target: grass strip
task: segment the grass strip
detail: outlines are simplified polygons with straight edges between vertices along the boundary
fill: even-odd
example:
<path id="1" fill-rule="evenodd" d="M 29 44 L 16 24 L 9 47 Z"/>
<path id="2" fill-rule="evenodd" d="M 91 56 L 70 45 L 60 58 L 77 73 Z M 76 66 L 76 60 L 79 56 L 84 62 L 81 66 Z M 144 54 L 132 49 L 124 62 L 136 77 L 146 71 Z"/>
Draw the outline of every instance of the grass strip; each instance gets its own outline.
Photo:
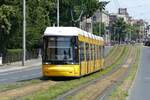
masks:
<path id="1" fill-rule="evenodd" d="M 138 47 L 140 46 L 136 47 L 136 57 L 134 58 L 136 58 L 134 63 L 131 65 L 131 69 L 127 78 L 126 77 L 124 81 L 123 79 L 123 81 L 113 92 L 109 97 L 108 99 L 111 100 L 126 100 L 126 98 L 128 95 L 128 91 L 135 77 L 139 63 L 140 59 L 140 47 Z"/>
<path id="2" fill-rule="evenodd" d="M 113 45 L 113 49 L 112 47 L 109 52 L 105 57 L 106 59 L 110 57 L 112 57 L 110 56 L 114 54 L 113 53 L 117 50 L 118 46 L 119 45 L 115 45 L 114 47 Z"/>
<path id="3" fill-rule="evenodd" d="M 119 46 L 119 48 L 117 48 L 117 51 L 116 49 L 113 55 L 111 55 L 111 57 L 107 59 L 106 57 L 105 61 L 107 62 L 104 62 L 105 67 L 106 67 L 110 66 L 118 60 L 123 51 L 125 46 Z"/>
<path id="4" fill-rule="evenodd" d="M 14 83 L 4 84 L 0 84 L 0 92 L 2 92 L 14 89 L 18 88 L 29 85 L 34 84 L 36 84 L 42 82 L 42 80 L 38 79 L 33 79 L 35 80 L 31 80 L 20 82 Z"/>
<path id="5" fill-rule="evenodd" d="M 85 77 L 83 77 L 79 79 L 72 80 L 64 82 L 63 82 L 60 84 L 58 84 L 52 87 L 48 87 L 50 88 L 47 90 L 42 90 L 38 92 L 32 94 L 28 96 L 22 98 L 22 99 L 27 100 L 50 100 L 56 98 L 57 96 L 62 94 L 74 88 L 86 83 L 90 81 L 98 78 L 104 75 L 109 72 L 114 68 L 120 64 L 122 64 L 124 62 L 124 58 L 125 58 L 128 52 L 129 49 L 126 45 L 125 47 L 121 55 L 120 54 L 120 59 L 115 63 L 111 66 L 107 68 L 106 69 L 96 73 L 90 75 Z"/>
<path id="6" fill-rule="evenodd" d="M 19 88 L 30 85 L 36 84 L 42 82 L 42 80 L 38 79 L 32 79 L 34 80 L 29 80 L 20 82 L 12 83 L 4 84 L 0 84 L 0 92 L 2 92 L 10 90 Z M 108 54 L 111 54 L 112 56 L 112 54 L 116 49 L 118 46 L 117 45 L 115 46 L 110 50 Z M 108 55 L 107 57 L 109 57 Z"/>

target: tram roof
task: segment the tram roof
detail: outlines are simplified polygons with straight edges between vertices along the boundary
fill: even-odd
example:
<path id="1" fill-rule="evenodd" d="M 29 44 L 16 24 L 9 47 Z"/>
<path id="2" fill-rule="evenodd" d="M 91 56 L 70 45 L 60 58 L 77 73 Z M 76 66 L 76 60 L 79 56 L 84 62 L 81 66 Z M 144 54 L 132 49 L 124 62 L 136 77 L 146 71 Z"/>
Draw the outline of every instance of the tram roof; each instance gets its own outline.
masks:
<path id="1" fill-rule="evenodd" d="M 80 29 L 76 27 L 47 27 L 44 33 L 44 36 L 78 36 L 79 34 L 84 36 L 87 37 L 99 40 L 103 40 L 103 38 L 90 33 Z"/>

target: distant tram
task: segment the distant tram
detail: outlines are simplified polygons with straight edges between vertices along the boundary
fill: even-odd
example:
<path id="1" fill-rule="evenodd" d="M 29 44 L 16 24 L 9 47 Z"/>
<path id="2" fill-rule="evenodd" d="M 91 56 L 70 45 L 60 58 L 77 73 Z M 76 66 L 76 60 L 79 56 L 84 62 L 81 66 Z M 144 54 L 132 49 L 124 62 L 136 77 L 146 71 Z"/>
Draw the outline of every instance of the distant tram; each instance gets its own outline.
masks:
<path id="1" fill-rule="evenodd" d="M 103 68 L 104 62 L 104 42 L 103 38 L 84 31 L 78 28 L 74 27 L 47 27 L 44 33 L 43 40 L 43 50 L 42 59 L 43 63 L 42 68 L 43 72 L 43 76 L 46 77 L 50 76 L 51 77 L 79 77 L 98 71 Z"/>

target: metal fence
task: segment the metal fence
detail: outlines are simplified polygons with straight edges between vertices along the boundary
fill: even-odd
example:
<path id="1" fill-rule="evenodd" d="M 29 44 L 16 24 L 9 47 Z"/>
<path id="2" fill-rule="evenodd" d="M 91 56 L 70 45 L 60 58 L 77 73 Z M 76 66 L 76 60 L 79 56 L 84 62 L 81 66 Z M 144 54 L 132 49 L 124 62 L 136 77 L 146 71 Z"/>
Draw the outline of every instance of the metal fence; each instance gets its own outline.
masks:
<path id="1" fill-rule="evenodd" d="M 22 60 L 22 56 L 23 56 L 21 52 L 17 52 L 19 53 L 14 54 L 16 55 L 7 53 L 5 55 L 4 54 L 2 58 L 3 64 L 13 63 L 14 62 L 21 61 Z M 28 51 L 26 53 L 26 60 L 35 59 L 39 57 L 39 51 L 37 48 L 36 50 Z"/>

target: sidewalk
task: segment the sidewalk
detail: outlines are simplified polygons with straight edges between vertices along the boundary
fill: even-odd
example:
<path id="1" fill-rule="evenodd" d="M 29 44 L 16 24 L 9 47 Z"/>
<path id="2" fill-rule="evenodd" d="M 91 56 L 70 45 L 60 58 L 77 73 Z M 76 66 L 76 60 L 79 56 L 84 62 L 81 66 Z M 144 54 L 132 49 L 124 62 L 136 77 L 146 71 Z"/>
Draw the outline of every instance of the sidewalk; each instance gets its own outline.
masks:
<path id="1" fill-rule="evenodd" d="M 13 63 L 2 65 L 0 67 L 0 72 L 4 72 L 18 70 L 23 69 L 31 67 L 37 67 L 42 66 L 42 59 L 40 58 L 36 59 L 27 60 L 25 63 L 25 66 L 22 66 L 22 62 L 21 61 Z"/>

